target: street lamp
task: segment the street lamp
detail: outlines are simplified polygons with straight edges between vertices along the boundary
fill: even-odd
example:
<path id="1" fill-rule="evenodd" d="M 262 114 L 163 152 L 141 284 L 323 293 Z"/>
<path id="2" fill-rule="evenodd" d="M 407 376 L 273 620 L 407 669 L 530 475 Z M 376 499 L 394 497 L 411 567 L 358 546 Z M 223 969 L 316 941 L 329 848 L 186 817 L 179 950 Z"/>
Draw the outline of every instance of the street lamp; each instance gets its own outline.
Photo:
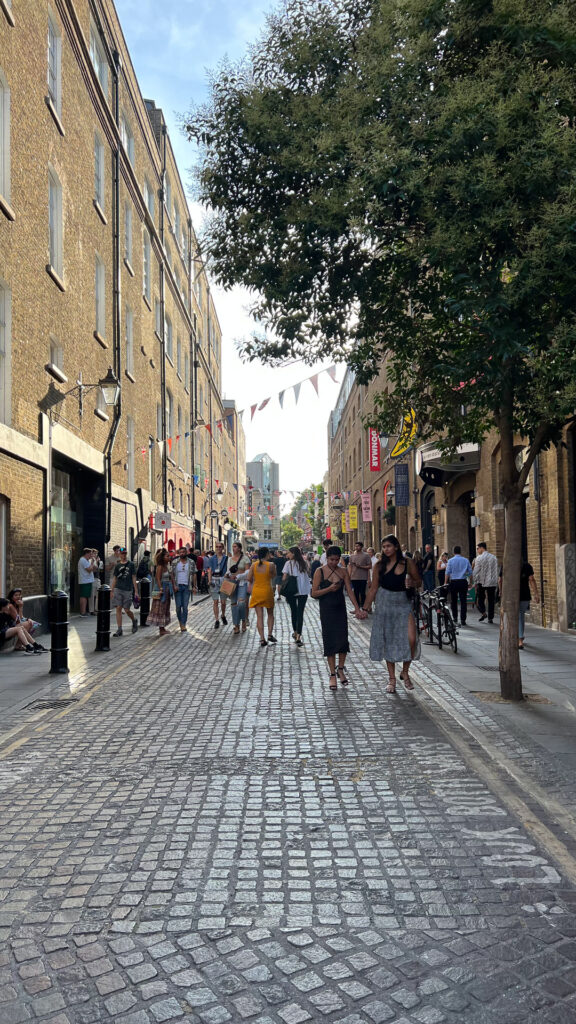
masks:
<path id="1" fill-rule="evenodd" d="M 217 490 L 214 495 L 214 496 L 217 500 L 221 502 L 222 501 L 224 497 L 224 493 L 221 488 L 220 485 Z"/>
<path id="2" fill-rule="evenodd" d="M 83 416 L 83 398 L 85 393 L 100 387 L 105 405 L 113 407 L 117 406 L 121 391 L 120 384 L 114 373 L 113 369 L 109 367 L 106 376 L 94 383 L 85 383 L 82 378 L 82 371 L 79 372 L 75 385 L 64 393 L 54 392 L 59 396 L 57 401 L 62 401 L 71 394 L 77 393 L 79 405 L 79 417 Z M 60 383 L 65 381 L 65 375 L 52 363 L 46 363 L 45 368 L 46 372 Z"/>

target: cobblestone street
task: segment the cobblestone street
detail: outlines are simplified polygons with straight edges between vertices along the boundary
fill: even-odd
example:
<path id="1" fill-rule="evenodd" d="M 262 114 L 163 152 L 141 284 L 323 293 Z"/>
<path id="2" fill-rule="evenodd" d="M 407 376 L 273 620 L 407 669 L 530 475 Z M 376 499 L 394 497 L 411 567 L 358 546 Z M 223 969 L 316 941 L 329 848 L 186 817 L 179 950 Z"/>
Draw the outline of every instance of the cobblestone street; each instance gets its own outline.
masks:
<path id="1" fill-rule="evenodd" d="M 277 646 L 259 650 L 254 624 L 246 636 L 232 636 L 231 627 L 214 632 L 209 602 L 192 609 L 188 634 L 158 638 L 149 631 L 114 641 L 113 653 L 82 676 L 77 702 L 34 718 L 24 709 L 14 718 L 0 754 L 0 1022 L 156 1024 L 179 1019 L 205 1023 L 296 1024 L 309 1020 L 341 1024 L 439 1024 L 444 1021 L 471 1024 L 572 1024 L 576 1019 L 576 892 L 571 875 L 539 845 L 535 832 L 468 761 L 420 692 L 386 695 L 383 669 L 367 659 L 367 625 L 353 624 L 348 688 L 329 693 L 316 602 L 308 601 L 302 650 L 293 647 L 286 602 L 278 604 Z"/>

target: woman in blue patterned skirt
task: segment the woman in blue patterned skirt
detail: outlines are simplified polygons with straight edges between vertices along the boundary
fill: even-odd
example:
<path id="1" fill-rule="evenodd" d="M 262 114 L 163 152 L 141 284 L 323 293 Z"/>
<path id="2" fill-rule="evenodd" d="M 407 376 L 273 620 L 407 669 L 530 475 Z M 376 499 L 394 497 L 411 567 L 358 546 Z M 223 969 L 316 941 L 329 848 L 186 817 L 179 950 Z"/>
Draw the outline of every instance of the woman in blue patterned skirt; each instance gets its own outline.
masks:
<path id="1" fill-rule="evenodd" d="M 401 677 L 407 690 L 414 690 L 409 674 L 410 663 L 420 656 L 419 641 L 411 603 L 406 587 L 421 587 L 421 579 L 413 559 L 402 555 L 400 544 L 395 536 L 389 535 L 382 542 L 382 560 L 374 567 L 371 584 L 363 607 L 367 611 L 375 604 L 370 644 L 370 658 L 374 661 L 386 660 L 389 678 L 386 693 L 396 693 L 396 662 L 402 662 Z"/>

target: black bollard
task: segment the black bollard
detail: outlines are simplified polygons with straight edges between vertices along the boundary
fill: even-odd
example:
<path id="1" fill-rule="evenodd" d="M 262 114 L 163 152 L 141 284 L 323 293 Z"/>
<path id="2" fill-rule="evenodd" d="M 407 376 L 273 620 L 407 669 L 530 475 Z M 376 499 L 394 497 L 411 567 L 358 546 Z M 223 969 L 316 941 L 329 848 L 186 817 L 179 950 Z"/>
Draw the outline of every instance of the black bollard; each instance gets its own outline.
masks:
<path id="1" fill-rule="evenodd" d="M 150 581 L 146 576 L 139 581 L 140 611 L 140 627 L 147 627 L 147 618 L 150 611 L 150 601 L 151 585 Z"/>
<path id="2" fill-rule="evenodd" d="M 56 591 L 49 597 L 49 617 L 51 632 L 51 661 L 50 674 L 62 674 L 69 672 L 68 661 L 68 598 L 66 593 L 62 591 Z"/>
<path id="3" fill-rule="evenodd" d="M 109 586 L 104 584 L 99 588 L 97 602 L 98 607 L 97 616 L 96 643 L 95 651 L 110 651 L 110 598 L 111 590 Z"/>

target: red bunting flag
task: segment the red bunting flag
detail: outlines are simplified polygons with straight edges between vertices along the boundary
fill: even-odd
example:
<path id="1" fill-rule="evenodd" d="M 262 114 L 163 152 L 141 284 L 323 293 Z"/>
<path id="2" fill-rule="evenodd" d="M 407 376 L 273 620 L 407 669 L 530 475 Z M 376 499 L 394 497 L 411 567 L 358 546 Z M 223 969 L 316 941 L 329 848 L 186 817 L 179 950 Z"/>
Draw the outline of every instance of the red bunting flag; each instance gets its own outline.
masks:
<path id="1" fill-rule="evenodd" d="M 257 408 L 257 404 L 255 404 L 251 406 L 251 421 Z"/>

